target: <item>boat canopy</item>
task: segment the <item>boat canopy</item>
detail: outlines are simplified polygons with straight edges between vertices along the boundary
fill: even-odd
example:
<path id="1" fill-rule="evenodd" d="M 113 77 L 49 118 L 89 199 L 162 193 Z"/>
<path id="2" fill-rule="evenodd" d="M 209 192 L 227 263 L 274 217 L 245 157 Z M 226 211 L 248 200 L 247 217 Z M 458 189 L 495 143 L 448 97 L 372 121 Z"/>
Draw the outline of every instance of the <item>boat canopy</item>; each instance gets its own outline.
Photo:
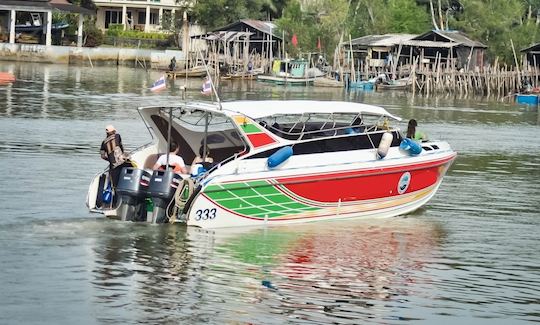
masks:
<path id="1" fill-rule="evenodd" d="M 241 101 L 223 102 L 222 105 L 223 110 L 230 111 L 231 113 L 242 114 L 253 119 L 258 119 L 278 115 L 322 114 L 339 113 L 344 113 L 367 114 L 381 116 L 386 116 L 399 121 L 402 119 L 393 115 L 381 107 L 377 106 L 351 102 L 333 101 L 286 100 L 281 101 L 272 100 L 268 101 Z"/>
<path id="2" fill-rule="evenodd" d="M 277 115 L 327 114 L 336 114 L 340 113 L 359 114 L 365 114 L 383 117 L 388 117 L 401 122 L 401 118 L 390 113 L 382 107 L 360 103 L 337 101 L 321 101 L 299 100 L 281 100 L 249 101 L 239 101 L 221 102 L 221 109 L 219 104 L 210 102 L 187 102 L 174 107 L 181 107 L 192 110 L 212 111 L 218 113 L 230 116 L 241 114 L 254 120 Z M 154 109 L 157 107 L 153 106 L 151 107 L 141 107 L 140 110 Z"/>

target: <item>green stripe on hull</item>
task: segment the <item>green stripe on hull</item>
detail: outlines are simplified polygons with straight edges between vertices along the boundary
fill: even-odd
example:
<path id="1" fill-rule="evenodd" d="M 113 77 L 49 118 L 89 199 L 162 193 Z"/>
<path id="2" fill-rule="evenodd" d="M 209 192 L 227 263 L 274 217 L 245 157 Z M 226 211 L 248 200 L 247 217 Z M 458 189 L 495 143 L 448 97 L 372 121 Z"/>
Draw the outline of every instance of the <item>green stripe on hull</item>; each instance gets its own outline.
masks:
<path id="1" fill-rule="evenodd" d="M 233 183 L 208 186 L 204 191 L 205 195 L 219 205 L 238 214 L 260 219 L 281 217 L 286 215 L 297 214 L 309 211 L 319 210 L 319 208 L 310 206 L 299 202 L 284 194 L 280 191 L 271 183 L 264 181 L 250 181 L 252 182 Z"/>

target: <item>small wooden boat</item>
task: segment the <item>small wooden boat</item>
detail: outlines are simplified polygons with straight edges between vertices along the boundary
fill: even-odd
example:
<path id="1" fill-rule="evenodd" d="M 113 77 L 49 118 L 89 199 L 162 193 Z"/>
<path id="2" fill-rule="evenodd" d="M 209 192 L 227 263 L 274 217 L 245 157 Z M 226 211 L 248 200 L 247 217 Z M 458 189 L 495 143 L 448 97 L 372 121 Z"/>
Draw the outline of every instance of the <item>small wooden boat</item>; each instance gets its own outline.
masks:
<path id="1" fill-rule="evenodd" d="M 343 83 L 342 82 L 331 78 L 325 77 L 317 77 L 313 82 L 314 86 L 323 87 L 330 87 L 341 88 L 343 87 Z"/>
<path id="2" fill-rule="evenodd" d="M 220 76 L 221 80 L 236 80 L 240 79 L 245 80 L 256 80 L 257 78 L 257 74 L 247 74 L 238 73 L 234 74 L 228 74 Z"/>
<path id="3" fill-rule="evenodd" d="M 294 77 L 278 76 L 264 75 L 260 75 L 256 77 L 258 81 L 273 83 L 279 85 L 284 85 L 288 84 L 293 85 L 307 85 L 312 84 L 315 79 L 314 77 L 310 78 L 298 78 Z"/>
<path id="4" fill-rule="evenodd" d="M 412 83 L 409 78 L 401 78 L 403 79 L 394 80 L 390 80 L 378 83 L 375 84 L 376 89 L 379 90 L 405 90 L 412 86 Z"/>
<path id="5" fill-rule="evenodd" d="M 0 72 L 0 84 L 6 84 L 14 82 L 16 79 L 14 75 L 10 73 L 6 72 Z"/>
<path id="6" fill-rule="evenodd" d="M 196 66 L 186 70 L 182 70 L 168 71 L 166 73 L 167 77 L 173 79 L 185 77 L 203 77 L 207 75 L 207 72 L 204 66 Z"/>

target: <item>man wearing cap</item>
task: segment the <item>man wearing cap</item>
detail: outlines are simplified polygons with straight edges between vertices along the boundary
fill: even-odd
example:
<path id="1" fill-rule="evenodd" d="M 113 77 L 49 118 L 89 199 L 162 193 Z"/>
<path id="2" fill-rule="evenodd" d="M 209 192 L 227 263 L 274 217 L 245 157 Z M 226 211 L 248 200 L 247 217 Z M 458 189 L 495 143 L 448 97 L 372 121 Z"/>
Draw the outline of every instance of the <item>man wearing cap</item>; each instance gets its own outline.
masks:
<path id="1" fill-rule="evenodd" d="M 102 142 L 100 152 L 101 158 L 109 162 L 109 173 L 113 188 L 115 188 L 117 184 L 121 169 L 120 167 L 126 160 L 120 134 L 117 133 L 113 125 L 106 125 L 106 139 Z"/>

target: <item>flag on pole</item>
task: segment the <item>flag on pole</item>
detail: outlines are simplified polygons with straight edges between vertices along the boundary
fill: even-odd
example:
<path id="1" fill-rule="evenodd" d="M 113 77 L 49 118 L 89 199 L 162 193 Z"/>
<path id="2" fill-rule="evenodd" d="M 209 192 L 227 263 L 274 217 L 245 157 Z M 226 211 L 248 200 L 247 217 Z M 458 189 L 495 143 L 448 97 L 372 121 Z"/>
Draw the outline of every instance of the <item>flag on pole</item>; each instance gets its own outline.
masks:
<path id="1" fill-rule="evenodd" d="M 212 83 L 210 79 L 208 77 L 203 84 L 202 86 L 201 93 L 205 95 L 210 95 L 212 91 Z"/>
<path id="2" fill-rule="evenodd" d="M 154 92 L 166 88 L 166 84 L 165 75 L 162 75 L 157 81 L 153 83 L 150 89 L 150 90 Z"/>
<path id="3" fill-rule="evenodd" d="M 320 50 L 321 48 L 321 44 L 320 37 L 318 37 L 317 48 L 318 49 Z"/>
<path id="4" fill-rule="evenodd" d="M 292 39 L 291 41 L 294 46 L 297 47 L 298 42 L 296 34 L 293 34 Z"/>

